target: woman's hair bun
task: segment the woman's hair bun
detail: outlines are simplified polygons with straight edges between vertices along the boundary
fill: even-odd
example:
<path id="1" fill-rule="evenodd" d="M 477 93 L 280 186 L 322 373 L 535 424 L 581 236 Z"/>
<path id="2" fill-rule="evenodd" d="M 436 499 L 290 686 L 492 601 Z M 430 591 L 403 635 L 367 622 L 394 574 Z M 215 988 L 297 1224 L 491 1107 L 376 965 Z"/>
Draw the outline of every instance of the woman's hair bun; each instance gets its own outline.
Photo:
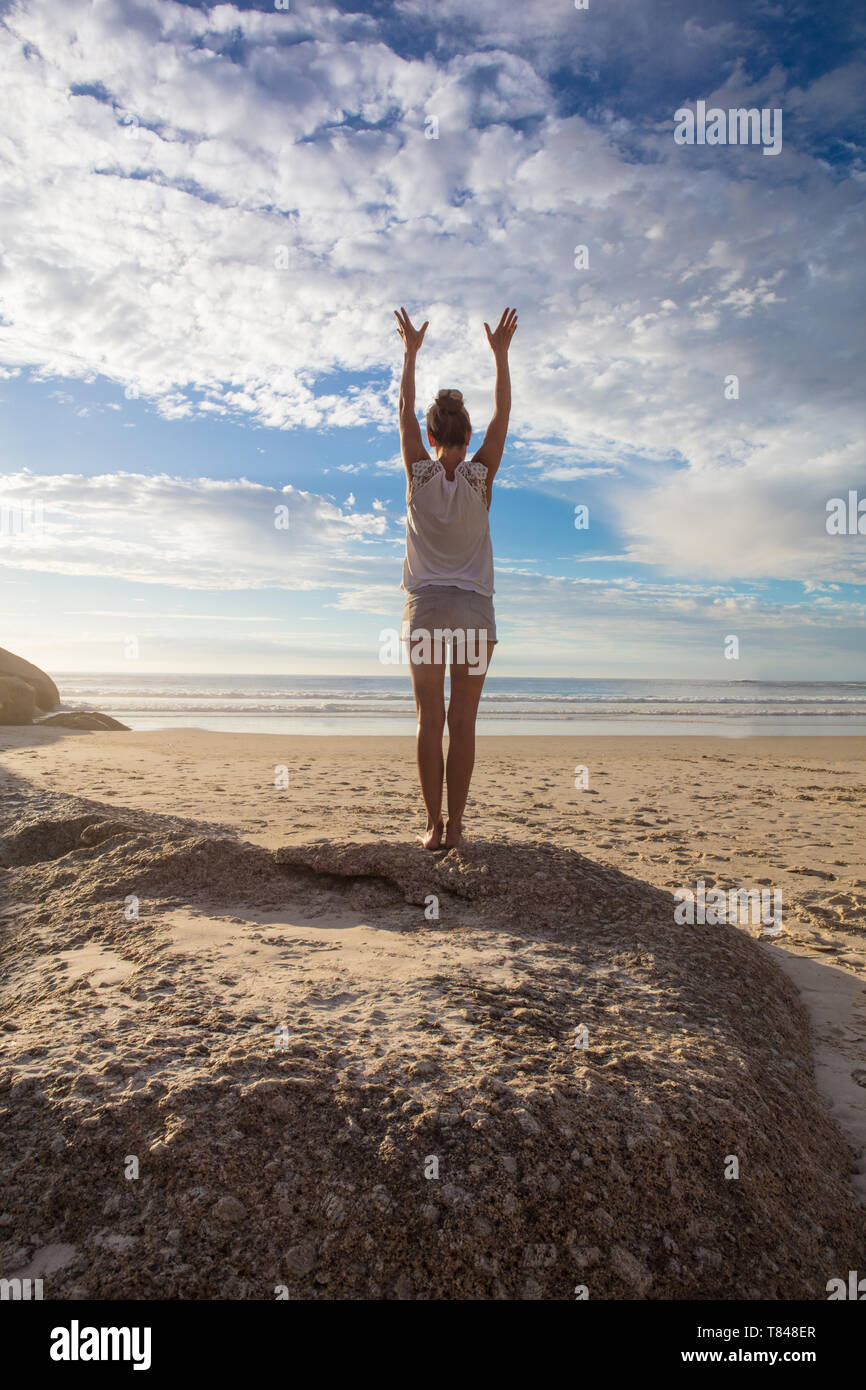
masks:
<path id="1" fill-rule="evenodd" d="M 444 388 L 438 391 L 435 401 L 427 412 L 427 428 L 432 440 L 443 446 L 458 446 L 465 445 L 471 432 L 471 425 L 468 413 L 464 404 L 462 392 L 452 388 Z"/>

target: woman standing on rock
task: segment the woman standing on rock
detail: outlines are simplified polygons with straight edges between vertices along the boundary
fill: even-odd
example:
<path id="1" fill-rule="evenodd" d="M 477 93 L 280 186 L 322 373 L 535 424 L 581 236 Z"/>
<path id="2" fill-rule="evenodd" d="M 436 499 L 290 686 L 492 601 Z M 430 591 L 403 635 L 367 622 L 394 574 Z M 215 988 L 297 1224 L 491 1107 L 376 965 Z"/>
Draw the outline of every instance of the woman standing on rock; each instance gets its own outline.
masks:
<path id="1" fill-rule="evenodd" d="M 511 403 L 508 349 L 517 325 L 517 312 L 507 307 L 494 331 L 483 324 L 496 362 L 495 409 L 482 444 L 471 460 L 465 458 L 472 431 L 460 390 L 440 390 L 425 419 L 432 456 L 424 446 L 415 410 L 415 361 L 429 322 L 416 331 L 404 309 L 394 312 L 405 349 L 399 407 L 401 450 L 407 477 L 407 531 L 402 586 L 406 593 L 402 632 L 409 645 L 410 667 L 418 717 L 417 758 L 422 794 L 427 812 L 427 829 L 420 842 L 431 851 L 458 845 L 475 756 L 475 722 L 484 678 L 497 638 L 493 603 L 494 581 L 489 515 L 493 481 L 503 454 Z M 447 644 L 451 640 L 450 695 L 446 716 L 444 690 Z M 442 817 L 443 776 L 447 784 L 448 828 Z M 447 763 L 443 758 L 443 734 L 447 717 L 449 737 Z"/>

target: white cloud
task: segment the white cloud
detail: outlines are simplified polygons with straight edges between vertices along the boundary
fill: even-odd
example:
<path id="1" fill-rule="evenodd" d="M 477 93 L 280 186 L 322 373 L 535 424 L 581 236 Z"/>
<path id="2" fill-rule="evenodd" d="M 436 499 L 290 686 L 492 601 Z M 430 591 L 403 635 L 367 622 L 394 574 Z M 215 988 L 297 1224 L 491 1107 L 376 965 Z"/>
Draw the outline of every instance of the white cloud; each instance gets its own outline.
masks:
<path id="1" fill-rule="evenodd" d="M 460 382 L 478 431 L 492 405 L 492 365 L 481 327 L 508 300 L 522 312 L 513 354 L 513 437 L 527 446 L 524 467 L 506 461 L 501 486 L 529 485 L 562 495 L 572 482 L 596 479 L 632 559 L 682 572 L 862 581 L 863 559 L 821 533 L 823 501 L 862 479 L 859 354 L 862 277 L 858 179 L 790 141 L 776 160 L 739 147 L 702 151 L 674 146 L 669 119 L 630 111 L 562 115 L 556 72 L 595 73 L 635 12 L 616 0 L 585 15 L 559 0 L 507 7 L 493 0 L 399 5 L 403 20 L 436 34 L 420 59 L 400 56 L 376 17 L 300 2 L 285 12 L 171 4 L 171 0 L 70 0 L 50 8 L 26 1 L 7 11 L 0 35 L 0 71 L 6 95 L 1 347 L 11 373 L 27 365 L 45 377 L 105 377 L 139 392 L 169 419 L 239 416 L 270 426 L 394 427 L 399 348 L 390 309 L 401 302 L 432 320 L 419 366 L 419 408 L 444 383 Z M 636 71 L 641 51 L 662 53 L 673 77 L 669 112 L 689 98 L 788 102 L 806 132 L 855 109 L 857 64 L 789 90 L 778 66 L 757 83 L 733 56 L 749 35 L 739 19 L 707 20 L 678 5 L 669 15 L 628 30 Z M 191 584 L 208 584 L 220 567 L 176 518 L 164 520 L 180 545 L 168 565 Z M 111 564 L 155 581 L 162 538 L 132 533 Z M 693 64 L 708 57 L 728 73 L 714 91 L 694 91 Z M 336 392 L 328 375 L 341 369 L 376 378 Z M 88 564 L 85 539 L 63 548 L 65 565 Z M 723 380 L 738 375 L 739 400 L 724 400 Z M 589 268 L 574 269 L 575 246 L 588 247 Z M 439 118 L 439 139 L 424 139 L 429 115 Z M 335 535 L 348 538 L 350 522 L 327 519 Z M 265 548 L 262 577 L 277 559 Z M 396 472 L 398 460 L 370 466 Z"/>
<path id="2" fill-rule="evenodd" d="M 26 472 L 3 477 L 0 501 L 11 513 L 40 523 L 23 525 L 6 539 L 0 564 L 9 569 L 21 568 L 49 574 L 91 576 L 197 589 L 240 590 L 270 588 L 297 590 L 340 587 L 370 573 L 388 522 L 380 513 L 346 512 L 325 498 L 287 486 L 281 490 L 241 479 L 227 481 L 125 473 L 88 477 L 77 475 L 39 476 Z M 288 508 L 288 528 L 275 524 L 283 519 L 281 508 Z"/>

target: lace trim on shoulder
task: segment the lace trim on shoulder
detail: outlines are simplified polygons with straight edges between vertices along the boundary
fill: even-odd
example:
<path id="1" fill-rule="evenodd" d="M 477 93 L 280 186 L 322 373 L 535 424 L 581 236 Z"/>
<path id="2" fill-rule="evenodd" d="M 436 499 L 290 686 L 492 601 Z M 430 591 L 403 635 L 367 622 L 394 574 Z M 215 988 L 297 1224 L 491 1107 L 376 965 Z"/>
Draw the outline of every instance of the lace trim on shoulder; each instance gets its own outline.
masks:
<path id="1" fill-rule="evenodd" d="M 441 466 L 436 458 L 416 461 L 412 466 L 412 477 L 410 489 L 410 496 L 430 480 Z"/>
<path id="2" fill-rule="evenodd" d="M 486 465 L 477 460 L 462 460 L 455 472 L 461 474 L 471 489 L 486 506 L 488 478 Z M 416 461 L 412 466 L 412 477 L 410 489 L 410 498 L 434 477 L 442 466 L 438 459 L 433 458 Z"/>
<path id="3" fill-rule="evenodd" d="M 479 460 L 464 460 L 459 466 L 469 486 L 486 506 L 487 502 L 487 494 L 488 478 L 487 467 Z"/>

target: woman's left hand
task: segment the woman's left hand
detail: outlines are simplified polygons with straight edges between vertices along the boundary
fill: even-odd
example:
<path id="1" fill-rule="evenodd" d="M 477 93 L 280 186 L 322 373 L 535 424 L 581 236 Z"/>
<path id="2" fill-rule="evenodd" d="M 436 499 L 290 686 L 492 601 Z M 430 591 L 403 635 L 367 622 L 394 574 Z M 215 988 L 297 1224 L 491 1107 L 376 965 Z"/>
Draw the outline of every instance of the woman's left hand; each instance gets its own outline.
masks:
<path id="1" fill-rule="evenodd" d="M 507 356 L 509 346 L 517 326 L 517 311 L 512 308 L 506 308 L 495 330 L 491 331 L 489 326 L 485 321 L 484 326 L 489 344 L 495 356 Z"/>
<path id="2" fill-rule="evenodd" d="M 401 306 L 400 312 L 394 311 L 398 324 L 398 330 L 407 352 L 416 353 L 421 346 L 429 321 L 425 321 L 420 330 L 414 328 L 405 309 Z"/>

